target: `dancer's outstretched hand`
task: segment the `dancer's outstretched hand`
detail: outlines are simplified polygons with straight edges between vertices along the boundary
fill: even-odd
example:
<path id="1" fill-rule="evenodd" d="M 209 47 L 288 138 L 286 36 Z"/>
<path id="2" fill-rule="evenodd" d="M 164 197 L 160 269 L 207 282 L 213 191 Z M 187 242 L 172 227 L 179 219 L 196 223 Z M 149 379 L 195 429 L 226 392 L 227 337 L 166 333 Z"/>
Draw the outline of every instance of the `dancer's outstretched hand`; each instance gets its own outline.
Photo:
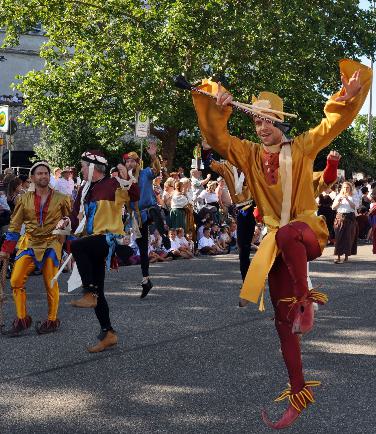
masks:
<path id="1" fill-rule="evenodd" d="M 217 102 L 216 103 L 217 105 L 222 106 L 226 106 L 230 104 L 233 100 L 233 96 L 228 92 L 224 90 L 221 84 L 221 82 L 218 82 Z"/>
<path id="2" fill-rule="evenodd" d="M 336 98 L 336 102 L 346 101 L 350 99 L 358 94 L 362 86 L 361 87 L 360 76 L 360 70 L 356 70 L 350 79 L 347 81 L 346 77 L 342 74 L 341 75 L 341 80 L 345 90 L 345 94 L 341 96 Z"/>

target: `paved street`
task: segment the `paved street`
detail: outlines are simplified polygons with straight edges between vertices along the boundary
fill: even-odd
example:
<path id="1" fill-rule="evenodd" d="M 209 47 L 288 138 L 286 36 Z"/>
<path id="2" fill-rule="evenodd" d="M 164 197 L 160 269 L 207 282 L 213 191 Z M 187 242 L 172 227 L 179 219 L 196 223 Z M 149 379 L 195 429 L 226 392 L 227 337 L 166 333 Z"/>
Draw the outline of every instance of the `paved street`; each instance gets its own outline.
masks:
<path id="1" fill-rule="evenodd" d="M 240 281 L 236 255 L 200 259 L 151 266 L 155 288 L 145 300 L 139 300 L 140 270 L 138 266 L 121 268 L 120 273 L 110 273 L 105 281 L 114 326 L 119 333 L 120 341 L 118 348 L 96 355 L 85 352 L 86 345 L 94 342 L 99 327 L 91 310 L 76 310 L 68 305 L 72 297 L 66 293 L 66 274 L 61 281 L 60 331 L 56 335 L 37 336 L 33 328 L 26 336 L 14 339 L 0 338 L 0 433 L 163 433 L 267 433 L 272 431 L 262 425 L 260 412 L 263 407 L 267 408 L 272 419 L 276 419 L 287 405 L 273 403 L 273 399 L 285 388 L 287 379 L 275 332 L 269 301 L 265 313 L 259 313 L 254 305 L 243 309 L 237 308 Z M 323 256 L 311 265 L 311 280 L 329 294 L 330 302 L 318 312 L 315 330 L 304 338 L 303 351 L 306 379 L 322 380 L 322 386 L 316 389 L 316 402 L 288 432 L 309 434 L 360 433 L 374 433 L 376 428 L 376 410 L 374 381 L 376 372 L 375 261 L 370 245 L 363 245 L 349 264 L 333 265 L 333 248 L 326 249 Z M 29 312 L 34 320 L 43 319 L 46 313 L 46 301 L 41 277 L 31 277 L 28 286 L 28 300 Z M 13 305 L 9 300 L 4 311 L 8 324 L 14 315 Z"/>

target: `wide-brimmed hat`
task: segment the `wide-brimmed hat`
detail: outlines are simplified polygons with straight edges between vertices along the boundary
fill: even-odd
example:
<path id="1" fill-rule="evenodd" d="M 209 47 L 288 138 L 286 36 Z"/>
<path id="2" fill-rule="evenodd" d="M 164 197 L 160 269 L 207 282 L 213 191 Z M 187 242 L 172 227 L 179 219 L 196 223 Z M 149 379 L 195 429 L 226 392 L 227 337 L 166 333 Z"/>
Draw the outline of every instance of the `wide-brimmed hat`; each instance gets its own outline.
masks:
<path id="1" fill-rule="evenodd" d="M 257 96 L 259 97 L 252 96 L 252 105 L 257 107 L 255 111 L 261 114 L 263 113 L 263 108 L 275 110 L 280 111 L 278 112 L 283 112 L 283 100 L 277 94 L 267 91 L 263 91 Z M 282 113 L 278 114 L 272 113 L 265 111 L 267 115 L 274 118 L 278 122 L 284 121 L 284 116 Z"/>

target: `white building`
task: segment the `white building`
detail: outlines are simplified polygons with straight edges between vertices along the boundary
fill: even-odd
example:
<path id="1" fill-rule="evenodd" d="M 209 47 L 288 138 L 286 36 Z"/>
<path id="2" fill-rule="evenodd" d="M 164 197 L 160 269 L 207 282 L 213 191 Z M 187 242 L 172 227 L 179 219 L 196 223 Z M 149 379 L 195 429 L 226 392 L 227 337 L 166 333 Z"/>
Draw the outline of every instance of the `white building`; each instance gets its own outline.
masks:
<path id="1" fill-rule="evenodd" d="M 17 93 L 20 98 L 22 94 L 18 89 L 13 89 L 12 84 L 20 81 L 15 78 L 19 75 L 24 75 L 30 71 L 44 68 L 45 61 L 39 57 L 39 51 L 42 44 L 47 41 L 40 29 L 34 29 L 36 30 L 21 36 L 19 46 L 7 48 L 0 48 L 0 105 L 10 104 L 10 116 L 15 119 L 22 110 L 22 106 L 15 97 Z M 10 147 L 14 153 L 12 165 L 16 165 L 17 155 L 20 151 L 32 151 L 34 144 L 39 143 L 40 133 L 38 129 L 27 127 L 25 125 L 18 123 L 18 128 L 16 133 L 12 136 L 5 136 L 5 141 Z M 5 31 L 0 29 L 0 46 L 3 42 L 5 37 Z"/>

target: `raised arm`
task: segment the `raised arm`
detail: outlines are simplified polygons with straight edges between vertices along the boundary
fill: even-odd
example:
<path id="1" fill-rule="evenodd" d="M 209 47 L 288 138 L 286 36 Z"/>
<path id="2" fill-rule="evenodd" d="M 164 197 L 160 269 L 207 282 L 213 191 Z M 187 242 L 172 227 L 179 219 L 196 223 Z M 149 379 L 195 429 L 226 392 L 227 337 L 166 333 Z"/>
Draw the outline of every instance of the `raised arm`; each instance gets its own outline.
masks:
<path id="1" fill-rule="evenodd" d="M 339 62 L 341 75 L 341 79 L 343 86 L 341 90 L 332 96 L 327 102 L 324 109 L 325 116 L 319 125 L 313 128 L 294 139 L 294 145 L 300 147 L 301 151 L 310 158 L 314 159 L 320 150 L 327 146 L 343 131 L 350 125 L 358 113 L 362 106 L 368 93 L 371 84 L 372 76 L 372 70 L 366 66 L 352 60 L 344 59 Z"/>
<path id="2" fill-rule="evenodd" d="M 247 167 L 249 162 L 252 158 L 252 148 L 247 141 L 243 141 L 236 137 L 230 135 L 227 128 L 227 123 L 231 115 L 232 111 L 231 107 L 225 105 L 226 99 L 232 96 L 219 84 L 208 81 L 199 88 L 217 96 L 217 101 L 211 98 L 198 93 L 192 92 L 193 101 L 198 118 L 199 125 L 202 135 L 210 146 L 225 159 L 243 171 L 245 167 Z"/>

